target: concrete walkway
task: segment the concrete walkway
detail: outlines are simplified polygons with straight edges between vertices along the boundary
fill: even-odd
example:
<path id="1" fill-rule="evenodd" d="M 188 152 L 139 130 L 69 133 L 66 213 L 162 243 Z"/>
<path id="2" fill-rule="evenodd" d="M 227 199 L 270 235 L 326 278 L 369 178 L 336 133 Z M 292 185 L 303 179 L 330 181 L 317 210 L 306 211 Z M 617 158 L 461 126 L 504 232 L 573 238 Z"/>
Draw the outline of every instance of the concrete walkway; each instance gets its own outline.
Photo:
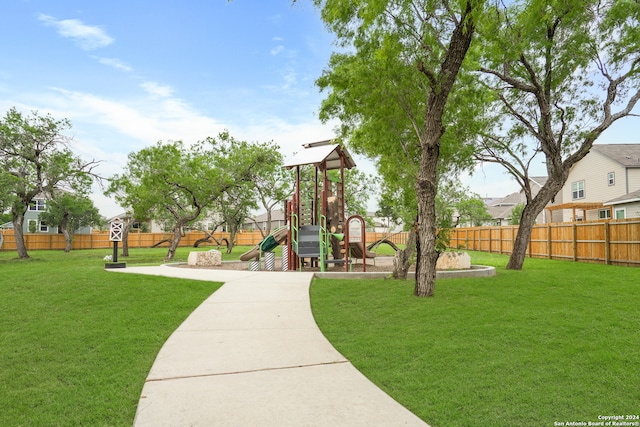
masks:
<path id="1" fill-rule="evenodd" d="M 170 337 L 159 352 L 145 383 L 136 414 L 134 426 L 428 426 L 374 385 L 335 350 L 318 329 L 311 313 L 308 290 L 313 273 L 229 271 L 162 267 L 131 267 L 112 271 L 226 282 L 223 286 L 198 307 Z"/>

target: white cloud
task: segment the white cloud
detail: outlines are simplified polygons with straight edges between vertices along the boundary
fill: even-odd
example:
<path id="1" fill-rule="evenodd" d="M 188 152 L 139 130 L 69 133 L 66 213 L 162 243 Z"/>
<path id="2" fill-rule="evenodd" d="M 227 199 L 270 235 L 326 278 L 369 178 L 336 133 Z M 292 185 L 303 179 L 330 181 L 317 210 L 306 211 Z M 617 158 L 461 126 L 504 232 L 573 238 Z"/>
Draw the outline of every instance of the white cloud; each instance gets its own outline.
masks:
<path id="1" fill-rule="evenodd" d="M 103 57 L 93 56 L 91 57 L 95 59 L 102 64 L 106 65 L 121 71 L 128 72 L 133 71 L 132 67 L 120 60 L 116 58 L 109 58 Z"/>
<path id="2" fill-rule="evenodd" d="M 173 90 L 170 86 L 164 85 L 154 82 L 149 81 L 141 84 L 140 85 L 146 92 L 153 96 L 159 96 L 157 97 L 167 98 L 171 96 L 173 92 Z"/>
<path id="3" fill-rule="evenodd" d="M 58 20 L 50 15 L 40 14 L 38 19 L 48 26 L 54 27 L 60 36 L 72 39 L 82 50 L 92 50 L 108 46 L 114 41 L 103 29 L 97 26 L 91 26 L 85 25 L 81 20 L 72 19 Z"/>
<path id="4" fill-rule="evenodd" d="M 280 45 L 277 46 L 271 49 L 270 54 L 274 56 L 275 56 L 284 51 L 284 46 Z"/>
<path id="5" fill-rule="evenodd" d="M 192 143 L 223 131 L 225 127 L 213 119 L 194 110 L 182 100 L 175 98 L 169 98 L 160 100 L 146 98 L 134 99 L 124 102 L 118 102 L 92 94 L 62 89 L 54 89 L 63 97 L 58 101 L 66 106 L 67 115 L 74 118 L 74 128 L 77 122 L 82 121 L 87 126 L 94 122 L 139 142 L 140 146 L 152 144 L 159 140 L 182 140 L 186 143 Z M 118 137 L 112 135 L 111 140 L 117 143 Z M 137 147 L 128 146 L 127 150 L 133 150 Z"/>

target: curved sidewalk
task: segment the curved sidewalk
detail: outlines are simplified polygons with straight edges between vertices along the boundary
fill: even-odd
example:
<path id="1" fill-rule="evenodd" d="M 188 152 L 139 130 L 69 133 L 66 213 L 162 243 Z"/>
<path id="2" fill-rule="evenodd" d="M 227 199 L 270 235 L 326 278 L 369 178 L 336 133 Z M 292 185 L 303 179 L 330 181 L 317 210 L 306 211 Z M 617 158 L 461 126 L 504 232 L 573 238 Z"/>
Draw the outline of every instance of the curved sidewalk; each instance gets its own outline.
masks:
<path id="1" fill-rule="evenodd" d="M 113 271 L 225 282 L 223 286 L 200 305 L 169 338 L 157 356 L 143 388 L 136 415 L 134 426 L 428 426 L 424 422 L 383 392 L 353 367 L 351 363 L 335 350 L 318 329 L 311 313 L 308 290 L 313 273 L 228 271 L 162 267 L 131 267 Z"/>

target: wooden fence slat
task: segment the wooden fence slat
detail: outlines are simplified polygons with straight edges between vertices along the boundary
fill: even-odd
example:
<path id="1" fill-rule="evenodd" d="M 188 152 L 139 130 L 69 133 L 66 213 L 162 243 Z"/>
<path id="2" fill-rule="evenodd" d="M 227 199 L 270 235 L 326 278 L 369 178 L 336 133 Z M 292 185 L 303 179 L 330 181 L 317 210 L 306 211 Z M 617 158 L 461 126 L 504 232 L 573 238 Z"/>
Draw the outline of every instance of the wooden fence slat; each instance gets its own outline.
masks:
<path id="1" fill-rule="evenodd" d="M 576 262 L 593 262 L 609 264 L 633 266 L 640 266 L 640 219 L 626 219 L 624 220 L 594 221 L 567 223 L 537 224 L 533 228 L 527 252 L 529 257 L 543 257 L 551 259 L 559 259 L 572 260 Z M 492 250 L 491 242 L 487 248 L 484 243 L 487 239 L 483 238 L 486 227 L 466 227 L 453 229 L 451 237 L 457 243 L 456 247 L 463 247 L 470 250 L 488 251 Z M 497 229 L 498 253 L 511 254 L 518 226 L 489 227 L 489 230 Z M 490 233 L 489 241 L 493 240 Z"/>
<path id="2" fill-rule="evenodd" d="M 36 233 L 25 233 L 25 244 L 28 250 L 62 250 L 65 246 L 64 236 L 60 234 Z M 99 232 L 90 234 L 76 234 L 72 243 L 72 249 L 109 249 L 113 247 L 109 240 L 109 232 Z M 128 236 L 129 248 L 148 248 L 166 239 L 172 238 L 172 233 L 146 233 L 130 232 Z M 409 232 L 394 233 L 366 232 L 366 244 L 373 243 L 385 238 L 397 245 L 402 245 L 406 244 Z M 262 234 L 258 231 L 244 231 L 236 234 L 235 245 L 244 246 L 255 246 L 263 240 Z M 186 232 L 182 238 L 179 247 L 186 247 L 193 246 L 196 240 L 205 237 L 205 233 L 198 231 Z M 4 241 L 0 251 L 16 251 L 15 238 L 12 230 L 3 230 Z M 229 239 L 230 235 L 226 232 L 214 232 L 214 237 L 220 241 L 224 238 Z M 217 246 L 213 241 L 202 246 Z M 168 247 L 168 243 L 163 243 L 162 247 Z"/>

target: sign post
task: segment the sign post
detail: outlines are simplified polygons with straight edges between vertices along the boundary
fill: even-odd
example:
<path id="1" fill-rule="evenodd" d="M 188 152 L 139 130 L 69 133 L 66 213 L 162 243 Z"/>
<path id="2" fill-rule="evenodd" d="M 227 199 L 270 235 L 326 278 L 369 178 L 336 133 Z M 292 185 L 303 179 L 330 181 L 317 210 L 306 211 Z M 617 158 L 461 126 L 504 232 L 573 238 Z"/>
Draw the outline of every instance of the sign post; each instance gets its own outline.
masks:
<path id="1" fill-rule="evenodd" d="M 123 241 L 124 222 L 119 218 L 114 218 L 110 223 L 109 240 L 113 242 L 113 251 L 112 262 L 105 264 L 105 268 L 125 268 L 127 263 L 118 263 L 118 242 Z"/>

